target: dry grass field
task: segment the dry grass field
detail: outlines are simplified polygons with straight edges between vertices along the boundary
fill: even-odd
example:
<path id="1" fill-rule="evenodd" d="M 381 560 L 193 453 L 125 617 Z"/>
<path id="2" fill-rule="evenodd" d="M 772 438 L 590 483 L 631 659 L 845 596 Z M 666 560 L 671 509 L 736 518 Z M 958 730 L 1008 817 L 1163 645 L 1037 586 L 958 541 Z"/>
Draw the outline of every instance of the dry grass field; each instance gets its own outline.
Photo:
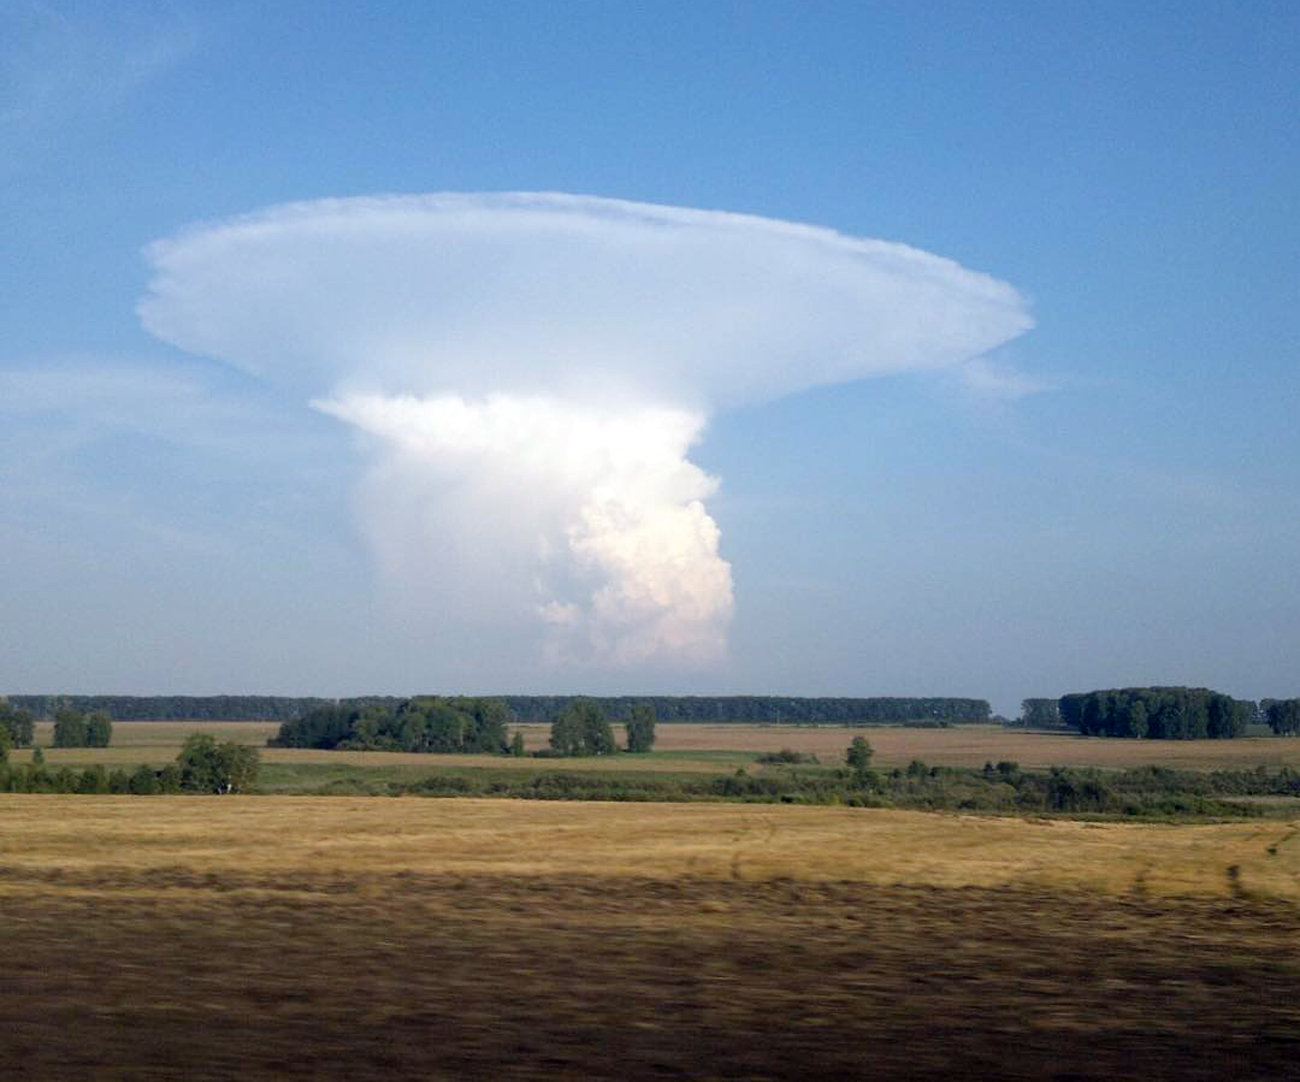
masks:
<path id="1" fill-rule="evenodd" d="M 1267 1079 L 1292 1077 L 1300 1048 L 1300 823 L 1175 826 L 998 819 L 845 808 L 286 797 L 168 798 L 0 795 L 0 966 L 0 1059 L 6 1078 L 621 1079 Z"/>

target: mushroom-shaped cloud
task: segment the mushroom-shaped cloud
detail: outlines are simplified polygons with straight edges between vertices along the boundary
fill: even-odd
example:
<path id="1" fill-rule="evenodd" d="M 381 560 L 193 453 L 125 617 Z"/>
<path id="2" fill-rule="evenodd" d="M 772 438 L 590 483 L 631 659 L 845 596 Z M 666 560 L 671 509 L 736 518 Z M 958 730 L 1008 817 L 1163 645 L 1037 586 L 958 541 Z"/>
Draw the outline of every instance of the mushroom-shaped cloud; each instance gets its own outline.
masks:
<path id="1" fill-rule="evenodd" d="M 732 600 L 730 567 L 718 554 L 718 528 L 702 504 L 717 484 L 685 457 L 713 411 L 891 371 L 947 369 L 968 362 L 1032 326 L 1021 296 L 1006 284 L 911 247 L 751 216 L 558 194 L 522 193 L 363 198 L 293 204 L 191 229 L 147 249 L 155 273 L 138 310 L 150 331 L 181 348 L 224 360 L 299 391 L 319 408 L 379 438 L 380 457 L 364 492 L 365 517 L 385 565 L 405 587 L 432 582 L 445 609 L 501 620 L 509 609 L 550 629 L 544 647 L 554 660 L 709 662 L 723 653 Z"/>

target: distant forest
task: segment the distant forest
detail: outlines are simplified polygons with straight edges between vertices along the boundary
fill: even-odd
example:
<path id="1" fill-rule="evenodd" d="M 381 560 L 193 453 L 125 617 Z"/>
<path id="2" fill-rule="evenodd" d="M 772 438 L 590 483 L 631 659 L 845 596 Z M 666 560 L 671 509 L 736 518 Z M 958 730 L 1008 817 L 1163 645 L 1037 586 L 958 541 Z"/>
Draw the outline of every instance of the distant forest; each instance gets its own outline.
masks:
<path id="1" fill-rule="evenodd" d="M 883 724 L 898 723 L 986 723 L 992 714 L 988 700 L 965 698 L 817 698 L 761 696 L 620 696 L 591 698 L 612 721 L 628 720 L 636 703 L 650 704 L 659 722 L 727 722 Z M 371 705 L 394 709 L 407 697 L 375 696 L 341 699 L 244 695 L 200 696 L 11 695 L 8 702 L 38 719 L 50 719 L 63 707 L 86 713 L 101 712 L 116 720 L 294 720 L 318 708 L 338 706 L 358 710 Z M 547 722 L 553 720 L 576 696 L 507 696 L 496 696 L 520 722 Z"/>
<path id="2" fill-rule="evenodd" d="M 1099 690 L 1063 696 L 1059 701 L 1060 717 L 1066 724 L 1086 735 L 1164 739 L 1232 738 L 1243 735 L 1248 724 L 1260 714 L 1256 703 L 1234 699 L 1224 694 L 1203 688 L 1169 687 L 1150 687 Z"/>

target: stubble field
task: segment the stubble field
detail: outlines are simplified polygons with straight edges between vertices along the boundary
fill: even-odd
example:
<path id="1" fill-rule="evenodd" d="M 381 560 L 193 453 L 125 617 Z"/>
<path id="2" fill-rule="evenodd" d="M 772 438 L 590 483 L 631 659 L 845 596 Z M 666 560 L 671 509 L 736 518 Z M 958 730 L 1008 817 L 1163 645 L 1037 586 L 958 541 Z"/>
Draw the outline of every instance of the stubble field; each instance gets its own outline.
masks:
<path id="1" fill-rule="evenodd" d="M 0 1059 L 9 1078 L 774 1078 L 1242 1079 L 1288 1077 L 1300 1052 L 1300 823 L 1160 825 L 998 819 L 847 808 L 273 797 L 159 798 L 0 795 L 0 905 L 6 931 L 0 953 Z"/>

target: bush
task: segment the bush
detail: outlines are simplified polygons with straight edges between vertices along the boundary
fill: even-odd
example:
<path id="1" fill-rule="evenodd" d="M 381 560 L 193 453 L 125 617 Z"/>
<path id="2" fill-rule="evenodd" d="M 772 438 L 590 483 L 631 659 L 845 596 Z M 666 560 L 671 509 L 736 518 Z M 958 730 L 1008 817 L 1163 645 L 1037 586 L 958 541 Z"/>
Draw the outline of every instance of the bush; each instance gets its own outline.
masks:
<path id="1" fill-rule="evenodd" d="M 256 748 L 231 742 L 217 744 L 210 734 L 194 733 L 187 738 L 177 758 L 176 764 L 179 770 L 179 788 L 189 791 L 223 794 L 245 790 L 253 783 L 260 767 L 260 756 Z"/>
<path id="2" fill-rule="evenodd" d="M 158 776 L 152 768 L 142 764 L 131 774 L 128 783 L 128 791 L 135 795 L 154 795 L 162 791 Z"/>
<path id="3" fill-rule="evenodd" d="M 816 763 L 817 759 L 814 755 L 797 752 L 789 748 L 783 748 L 778 751 L 766 753 L 757 757 L 756 762 L 763 764 L 797 764 Z"/>

